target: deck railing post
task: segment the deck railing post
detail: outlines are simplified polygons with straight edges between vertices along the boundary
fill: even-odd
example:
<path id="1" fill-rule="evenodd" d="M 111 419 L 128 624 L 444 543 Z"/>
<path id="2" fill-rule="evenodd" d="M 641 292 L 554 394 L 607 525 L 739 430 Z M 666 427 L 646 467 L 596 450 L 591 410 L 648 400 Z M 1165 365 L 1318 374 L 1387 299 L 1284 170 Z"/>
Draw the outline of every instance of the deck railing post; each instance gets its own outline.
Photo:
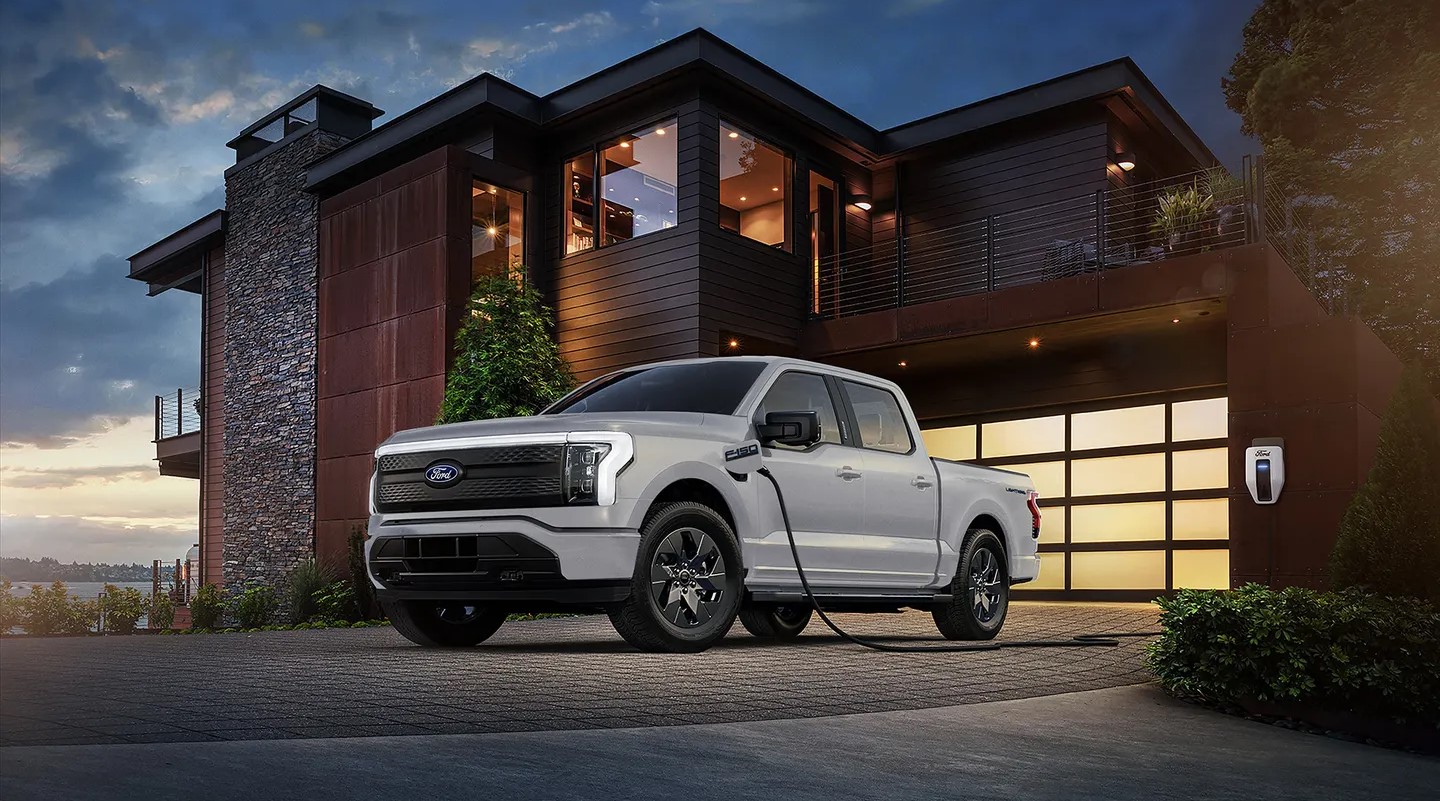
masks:
<path id="1" fill-rule="evenodd" d="M 986 292 L 994 291 L 995 285 L 994 244 L 994 215 L 988 215 L 985 221 L 985 242 Z"/>
<path id="2" fill-rule="evenodd" d="M 1096 249 L 1096 267 L 1097 271 L 1104 269 L 1105 237 L 1105 191 L 1098 188 L 1095 192 L 1095 211 L 1096 229 L 1095 233 Z"/>
<path id="3" fill-rule="evenodd" d="M 1265 196 L 1266 191 L 1265 168 L 1263 155 L 1257 155 L 1254 162 L 1253 199 L 1255 210 L 1255 242 L 1266 242 L 1267 236 L 1265 220 L 1266 209 Z"/>
<path id="4" fill-rule="evenodd" d="M 154 439 L 157 441 L 161 439 L 162 423 L 162 397 L 157 395 L 154 399 Z"/>

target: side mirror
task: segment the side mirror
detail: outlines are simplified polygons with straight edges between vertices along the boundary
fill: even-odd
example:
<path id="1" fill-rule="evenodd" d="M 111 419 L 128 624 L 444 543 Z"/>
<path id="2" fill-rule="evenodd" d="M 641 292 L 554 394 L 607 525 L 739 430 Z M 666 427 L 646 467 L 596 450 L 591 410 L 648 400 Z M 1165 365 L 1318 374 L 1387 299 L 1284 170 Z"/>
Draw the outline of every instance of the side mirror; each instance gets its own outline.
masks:
<path id="1" fill-rule="evenodd" d="M 767 413 L 764 423 L 756 426 L 760 441 L 765 444 L 774 443 L 788 446 L 807 447 L 819 441 L 821 436 L 819 417 L 818 411 L 783 411 Z"/>

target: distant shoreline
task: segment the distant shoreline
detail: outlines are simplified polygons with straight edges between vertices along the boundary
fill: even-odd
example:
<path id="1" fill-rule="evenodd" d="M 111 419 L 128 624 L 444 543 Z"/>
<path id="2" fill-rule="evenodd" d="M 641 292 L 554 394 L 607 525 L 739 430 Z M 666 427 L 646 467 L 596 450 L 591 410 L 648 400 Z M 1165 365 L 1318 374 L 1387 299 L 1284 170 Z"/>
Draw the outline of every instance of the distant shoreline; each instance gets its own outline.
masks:
<path id="1" fill-rule="evenodd" d="M 152 566 L 142 564 L 116 565 L 101 563 L 64 563 L 49 557 L 33 560 L 27 558 L 5 557 L 0 559 L 0 579 L 6 579 L 12 582 L 47 582 L 60 581 L 68 583 L 144 582 L 152 580 Z M 168 580 L 175 570 L 172 562 L 161 566 L 161 577 Z"/>

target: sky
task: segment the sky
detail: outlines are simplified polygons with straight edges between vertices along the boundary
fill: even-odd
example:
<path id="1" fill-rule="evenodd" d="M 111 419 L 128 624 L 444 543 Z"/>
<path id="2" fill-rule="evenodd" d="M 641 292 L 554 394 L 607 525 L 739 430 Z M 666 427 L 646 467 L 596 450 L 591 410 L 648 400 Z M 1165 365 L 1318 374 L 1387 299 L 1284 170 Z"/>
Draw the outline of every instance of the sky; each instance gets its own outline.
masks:
<path id="1" fill-rule="evenodd" d="M 234 156 L 223 144 L 251 122 L 317 82 L 365 98 L 387 112 L 377 125 L 486 70 L 541 95 L 701 25 L 874 126 L 889 127 L 1128 54 L 1228 166 L 1253 149 L 1219 90 L 1256 0 L 896 0 L 702 0 L 405 2 L 93 2 L 9 0 L 0 5 L 0 555 L 72 561 L 140 561 L 178 558 L 196 540 L 198 481 L 158 476 L 151 441 L 154 395 L 199 385 L 199 296 L 175 291 L 147 298 L 143 284 L 126 279 L 126 257 L 223 204 L 223 172 Z"/>

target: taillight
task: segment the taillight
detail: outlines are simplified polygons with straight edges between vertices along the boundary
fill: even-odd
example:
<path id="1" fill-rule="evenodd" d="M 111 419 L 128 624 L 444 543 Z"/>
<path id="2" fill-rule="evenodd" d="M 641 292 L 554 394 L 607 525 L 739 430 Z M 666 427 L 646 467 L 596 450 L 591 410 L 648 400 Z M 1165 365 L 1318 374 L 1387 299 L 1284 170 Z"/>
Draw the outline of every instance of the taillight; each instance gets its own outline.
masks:
<path id="1" fill-rule="evenodd" d="M 1027 504 L 1032 516 L 1032 538 L 1037 539 L 1040 533 L 1041 523 L 1042 517 L 1040 508 L 1038 505 L 1038 493 L 1032 490 L 1028 492 L 1027 499 Z"/>

